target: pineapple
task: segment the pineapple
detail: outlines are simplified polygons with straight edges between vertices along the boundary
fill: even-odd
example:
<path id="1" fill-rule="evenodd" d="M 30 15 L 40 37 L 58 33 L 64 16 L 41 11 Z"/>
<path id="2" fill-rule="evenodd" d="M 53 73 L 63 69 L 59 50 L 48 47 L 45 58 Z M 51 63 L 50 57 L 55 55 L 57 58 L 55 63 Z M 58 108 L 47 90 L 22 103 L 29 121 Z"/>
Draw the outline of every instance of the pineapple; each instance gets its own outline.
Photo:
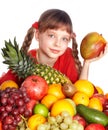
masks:
<path id="1" fill-rule="evenodd" d="M 19 47 L 16 41 L 16 38 L 14 38 L 14 43 L 13 45 L 11 41 L 9 38 L 9 42 L 5 41 L 5 46 L 6 47 L 2 48 L 2 55 L 4 59 L 3 63 L 8 64 L 8 68 L 12 70 L 15 74 L 16 72 L 19 78 L 21 78 L 25 79 L 25 78 L 31 75 L 38 75 L 42 77 L 46 80 L 48 84 L 59 83 L 64 84 L 68 84 L 68 83 L 73 85 L 71 81 L 67 78 L 68 77 L 62 74 L 62 73 L 51 67 L 43 64 L 36 64 L 36 63 L 30 56 L 25 53 L 24 52 L 23 50 L 19 49 Z"/>

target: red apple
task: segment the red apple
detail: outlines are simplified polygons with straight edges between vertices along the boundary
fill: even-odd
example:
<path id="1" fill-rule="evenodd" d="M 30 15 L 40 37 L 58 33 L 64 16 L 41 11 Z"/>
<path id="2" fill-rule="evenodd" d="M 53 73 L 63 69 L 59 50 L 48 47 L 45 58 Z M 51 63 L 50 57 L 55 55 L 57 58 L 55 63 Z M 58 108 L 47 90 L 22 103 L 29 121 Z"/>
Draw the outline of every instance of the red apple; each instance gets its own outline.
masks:
<path id="1" fill-rule="evenodd" d="M 87 123 L 83 117 L 82 117 L 78 114 L 77 114 L 73 116 L 73 120 L 77 120 L 83 127 L 85 127 Z"/>
<path id="2" fill-rule="evenodd" d="M 85 129 L 86 130 L 105 130 L 105 127 L 103 125 L 95 123 L 94 123 L 87 125 Z"/>
<path id="3" fill-rule="evenodd" d="M 37 101 L 42 99 L 47 93 L 48 89 L 48 85 L 46 81 L 46 80 L 39 76 L 35 75 L 30 75 L 32 76 L 29 76 L 25 79 L 21 85 L 21 90 L 26 92 L 30 99 L 37 100 Z"/>
<path id="4" fill-rule="evenodd" d="M 26 105 L 26 107 L 30 112 L 32 116 L 32 112 L 35 105 L 36 103 L 37 105 L 38 101 L 31 99 L 33 100 L 30 100 Z"/>
<path id="5" fill-rule="evenodd" d="M 102 94 L 96 93 L 95 95 L 94 93 L 92 97 L 96 97 L 97 98 L 101 101 L 102 105 L 104 105 L 106 100 L 105 96 Z"/>

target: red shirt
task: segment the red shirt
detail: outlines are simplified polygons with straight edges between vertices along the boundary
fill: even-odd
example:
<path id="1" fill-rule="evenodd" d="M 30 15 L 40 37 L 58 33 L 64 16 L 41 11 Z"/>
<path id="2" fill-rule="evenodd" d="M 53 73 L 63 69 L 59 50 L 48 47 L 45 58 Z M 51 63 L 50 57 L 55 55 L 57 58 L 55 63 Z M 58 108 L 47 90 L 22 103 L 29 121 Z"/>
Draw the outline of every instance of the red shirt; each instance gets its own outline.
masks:
<path id="1" fill-rule="evenodd" d="M 72 50 L 71 48 L 67 48 L 66 52 L 65 52 L 62 56 L 61 55 L 55 63 L 53 67 L 54 68 L 58 70 L 64 74 L 68 77 L 69 77 L 70 80 L 74 83 L 78 78 L 78 73 L 76 68 L 74 59 L 72 55 Z M 10 69 L 9 71 L 0 78 L 0 85 L 3 81 L 11 79 L 12 80 L 13 80 L 19 84 L 19 82 L 18 78 L 15 74 L 14 75 Z M 36 49 L 34 50 L 35 49 L 31 50 L 30 49 L 29 54 L 34 58 L 36 58 Z"/>

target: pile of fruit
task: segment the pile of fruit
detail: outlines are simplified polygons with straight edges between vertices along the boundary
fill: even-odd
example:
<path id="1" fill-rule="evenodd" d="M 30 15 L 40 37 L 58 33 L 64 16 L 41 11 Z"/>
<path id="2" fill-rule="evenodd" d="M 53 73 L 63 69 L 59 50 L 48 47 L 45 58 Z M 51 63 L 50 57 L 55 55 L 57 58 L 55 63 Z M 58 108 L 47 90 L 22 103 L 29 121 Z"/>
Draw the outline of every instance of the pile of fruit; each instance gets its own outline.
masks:
<path id="1" fill-rule="evenodd" d="M 86 80 L 80 80 L 76 81 L 74 85 L 77 89 L 77 91 L 70 97 L 66 97 L 62 90 L 63 85 L 59 84 L 52 84 L 48 85 L 46 81 L 42 77 L 35 75 L 36 76 L 32 75 L 26 78 L 20 87 L 13 81 L 12 80 L 8 80 L 3 82 L 0 87 L 0 115 L 1 130 L 77 130 L 92 130 L 90 129 L 95 130 L 96 128 L 99 130 L 107 130 L 108 128 L 108 93 L 104 94 L 102 88 L 93 85 L 90 81 Z"/>
<path id="2" fill-rule="evenodd" d="M 10 42 L 5 41 L 5 48 L 2 49 L 4 60 L 5 58 L 4 64 L 8 64 L 9 68 L 19 76 L 19 78 L 23 78 L 24 80 L 20 86 L 13 81 L 9 80 L 3 82 L 0 87 L 0 130 L 97 130 L 108 130 L 108 93 L 104 93 L 101 87 L 95 85 L 87 80 L 77 80 L 74 84 L 64 75 L 58 71 L 46 65 L 36 64 L 28 55 L 23 52 L 23 50 L 19 50 L 16 40 L 14 38 L 14 45 Z M 101 44 L 103 45 L 100 50 L 105 47 L 105 44 Z"/>

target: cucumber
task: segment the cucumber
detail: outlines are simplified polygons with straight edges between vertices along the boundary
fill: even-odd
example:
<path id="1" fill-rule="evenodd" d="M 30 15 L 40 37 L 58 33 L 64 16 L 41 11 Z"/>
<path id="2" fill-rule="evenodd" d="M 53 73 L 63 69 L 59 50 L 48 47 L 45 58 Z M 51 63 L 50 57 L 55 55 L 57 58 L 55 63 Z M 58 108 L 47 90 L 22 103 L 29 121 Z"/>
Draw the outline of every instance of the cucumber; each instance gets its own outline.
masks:
<path id="1" fill-rule="evenodd" d="M 98 123 L 104 125 L 102 126 L 107 126 L 108 124 L 108 116 L 104 113 L 98 110 L 91 108 L 88 107 L 82 104 L 78 104 L 76 107 L 77 113 L 81 116 L 89 123 Z"/>

